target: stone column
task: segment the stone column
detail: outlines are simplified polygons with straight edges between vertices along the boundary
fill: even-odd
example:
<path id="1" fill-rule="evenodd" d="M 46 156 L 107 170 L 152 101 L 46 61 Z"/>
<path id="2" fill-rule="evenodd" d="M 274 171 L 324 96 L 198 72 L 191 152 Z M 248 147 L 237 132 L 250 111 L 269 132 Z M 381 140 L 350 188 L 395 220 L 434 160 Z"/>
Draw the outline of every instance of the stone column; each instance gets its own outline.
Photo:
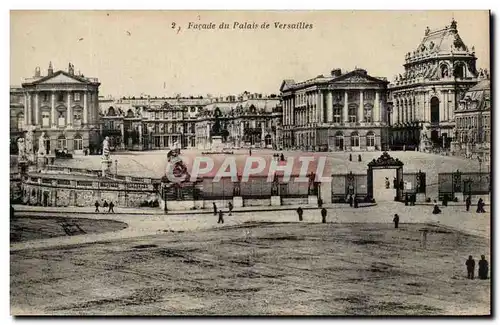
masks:
<path id="1" fill-rule="evenodd" d="M 265 146 L 265 122 L 261 122 L 261 146 Z"/>
<path id="2" fill-rule="evenodd" d="M 120 128 L 122 141 L 121 141 L 123 146 L 125 145 L 124 138 L 124 125 L 123 120 L 121 124 L 120 123 Z"/>
<path id="3" fill-rule="evenodd" d="M 450 90 L 449 93 L 450 106 L 449 113 L 449 120 L 453 121 L 454 119 L 455 101 L 455 96 L 454 91 Z"/>
<path id="4" fill-rule="evenodd" d="M 380 97 L 379 92 L 377 89 L 375 92 L 374 115 L 373 122 L 379 122 L 381 121 L 380 114 Z"/>
<path id="5" fill-rule="evenodd" d="M 25 125 L 32 125 L 33 121 L 32 120 L 32 104 L 31 93 L 28 92 L 28 101 L 27 118 L 27 122 L 29 122 Z"/>
<path id="6" fill-rule="evenodd" d="M 71 93 L 69 90 L 67 93 L 67 125 L 71 127 L 72 127 L 73 123 L 73 111 L 71 105 Z"/>
<path id="7" fill-rule="evenodd" d="M 53 128 L 57 127 L 57 113 L 55 107 L 55 97 L 56 95 L 54 91 L 51 94 L 51 127 Z"/>
<path id="8" fill-rule="evenodd" d="M 399 114 L 400 104 L 399 98 L 394 98 L 394 105 L 392 115 L 392 125 L 394 125 L 398 123 Z"/>
<path id="9" fill-rule="evenodd" d="M 317 99 L 318 115 L 318 122 L 323 123 L 324 121 L 324 114 L 323 99 L 323 95 L 320 89 L 318 92 Z"/>
<path id="10" fill-rule="evenodd" d="M 37 91 L 35 94 L 35 125 L 39 126 L 40 124 L 40 115 L 39 98 L 39 94 Z"/>
<path id="11" fill-rule="evenodd" d="M 83 124 L 86 126 L 88 122 L 88 114 L 87 97 L 87 91 L 84 91 L 83 98 Z"/>
<path id="12" fill-rule="evenodd" d="M 24 97 L 24 122 L 25 128 L 28 124 L 29 120 L 28 110 L 29 110 L 28 102 L 29 104 L 29 96 L 27 92 Z"/>
<path id="13" fill-rule="evenodd" d="M 364 122 L 364 118 L 363 114 L 364 110 L 364 97 L 363 95 L 364 91 L 362 90 L 360 90 L 360 95 L 359 93 L 360 99 L 359 98 L 358 116 L 358 122 Z"/>
<path id="14" fill-rule="evenodd" d="M 142 149 L 143 142 L 142 137 L 143 136 L 142 131 L 142 123 L 141 124 L 140 123 L 138 128 L 139 134 L 139 145 Z"/>
<path id="15" fill-rule="evenodd" d="M 344 99 L 343 114 L 343 119 L 344 123 L 345 123 L 349 122 L 348 111 L 348 93 L 346 90 L 344 93 Z"/>
<path id="16" fill-rule="evenodd" d="M 333 97 L 332 92 L 330 89 L 327 94 L 327 108 L 328 120 L 326 120 L 330 123 L 333 122 Z"/>

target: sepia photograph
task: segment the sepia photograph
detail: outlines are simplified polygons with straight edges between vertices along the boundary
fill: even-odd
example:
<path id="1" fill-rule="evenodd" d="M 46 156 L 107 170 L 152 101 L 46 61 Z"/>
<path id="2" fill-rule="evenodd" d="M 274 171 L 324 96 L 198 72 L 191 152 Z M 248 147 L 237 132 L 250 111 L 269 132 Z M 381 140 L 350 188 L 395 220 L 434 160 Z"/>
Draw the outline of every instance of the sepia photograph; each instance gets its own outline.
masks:
<path id="1" fill-rule="evenodd" d="M 10 316 L 492 316 L 491 236 L 492 186 L 491 54 L 492 13 L 488 10 L 10 10 L 10 64 L 10 223 Z"/>

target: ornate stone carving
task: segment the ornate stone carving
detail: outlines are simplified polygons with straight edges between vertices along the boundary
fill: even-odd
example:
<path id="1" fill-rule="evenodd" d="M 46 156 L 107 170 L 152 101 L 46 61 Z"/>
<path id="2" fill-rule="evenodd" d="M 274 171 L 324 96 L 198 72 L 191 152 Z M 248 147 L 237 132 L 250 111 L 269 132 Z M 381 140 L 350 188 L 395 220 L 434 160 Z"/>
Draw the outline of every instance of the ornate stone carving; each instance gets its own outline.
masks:
<path id="1" fill-rule="evenodd" d="M 370 167 L 400 167 L 404 165 L 399 159 L 391 157 L 387 152 L 384 152 L 380 157 L 375 160 L 374 158 L 370 163 L 368 163 L 369 168 Z"/>
<path id="2" fill-rule="evenodd" d="M 17 140 L 18 152 L 18 162 L 23 162 L 27 160 L 26 151 L 25 140 L 24 138 L 20 138 Z"/>

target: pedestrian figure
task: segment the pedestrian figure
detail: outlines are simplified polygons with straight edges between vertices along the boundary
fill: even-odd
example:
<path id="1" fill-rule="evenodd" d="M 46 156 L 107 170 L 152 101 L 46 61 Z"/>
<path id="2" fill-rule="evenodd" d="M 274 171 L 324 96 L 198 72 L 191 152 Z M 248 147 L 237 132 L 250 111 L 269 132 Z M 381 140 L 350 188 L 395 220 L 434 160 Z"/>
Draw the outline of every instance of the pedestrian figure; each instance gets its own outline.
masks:
<path id="1" fill-rule="evenodd" d="M 106 200 L 105 200 L 103 204 L 103 208 L 108 208 L 108 204 Z"/>
<path id="2" fill-rule="evenodd" d="M 416 202 L 416 194 L 412 194 L 411 197 L 411 206 L 415 206 Z"/>
<path id="3" fill-rule="evenodd" d="M 354 198 L 354 208 L 358 208 L 358 198 L 356 198 L 358 197 Z"/>
<path id="4" fill-rule="evenodd" d="M 474 278 L 475 260 L 471 257 L 473 256 L 469 256 L 469 257 L 465 264 L 467 268 L 467 278 L 470 279 L 474 279 Z"/>
<path id="5" fill-rule="evenodd" d="M 448 195 L 445 194 L 443 197 L 443 201 L 442 202 L 443 206 L 447 206 L 448 204 Z"/>
<path id="6" fill-rule="evenodd" d="M 108 214 L 109 213 L 114 213 L 114 205 L 112 201 L 110 201 L 109 206 Z"/>
<path id="7" fill-rule="evenodd" d="M 281 161 L 285 161 L 285 158 L 283 153 L 281 153 L 280 159 Z"/>
<path id="8" fill-rule="evenodd" d="M 233 206 L 232 202 L 229 202 L 228 205 L 229 212 L 229 216 L 233 215 L 232 214 Z"/>
<path id="9" fill-rule="evenodd" d="M 362 160 L 360 153 L 358 156 L 358 162 L 361 162 Z"/>
<path id="10" fill-rule="evenodd" d="M 398 214 L 395 214 L 393 220 L 396 230 L 397 229 L 399 225 L 399 218 Z"/>
<path id="11" fill-rule="evenodd" d="M 349 154 L 349 161 L 352 161 L 352 154 Z"/>
<path id="12" fill-rule="evenodd" d="M 390 185 L 389 178 L 387 177 L 385 177 L 385 185 L 386 189 L 390 189 Z"/>
<path id="13" fill-rule="evenodd" d="M 479 279 L 486 280 L 488 277 L 488 263 L 486 260 L 484 255 L 481 255 L 481 259 L 478 263 L 478 275 Z"/>
<path id="14" fill-rule="evenodd" d="M 484 206 L 484 202 L 481 197 L 478 201 L 477 206 L 477 211 L 475 212 L 480 213 L 485 213 Z"/>
<path id="15" fill-rule="evenodd" d="M 407 192 L 405 195 L 405 200 L 404 203 L 405 201 L 405 206 L 408 206 L 409 200 Z"/>
<path id="16" fill-rule="evenodd" d="M 303 210 L 300 206 L 297 210 L 298 218 L 299 216 L 299 221 L 303 221 Z"/>
<path id="17" fill-rule="evenodd" d="M 471 198 L 469 195 L 466 200 L 466 211 L 469 212 L 471 204 Z"/>
<path id="18" fill-rule="evenodd" d="M 324 208 L 321 209 L 322 223 L 326 223 L 327 210 Z"/>
<path id="19" fill-rule="evenodd" d="M 321 208 L 322 208 L 323 202 L 323 201 L 320 197 L 318 200 L 318 207 Z"/>
<path id="20" fill-rule="evenodd" d="M 218 224 L 220 223 L 224 224 L 223 214 L 222 210 L 219 210 L 219 216 L 217 224 L 218 222 Z"/>
<path id="21" fill-rule="evenodd" d="M 249 149 L 249 156 L 253 155 L 252 154 L 252 151 L 250 147 Z"/>
<path id="22" fill-rule="evenodd" d="M 99 207 L 100 205 L 98 201 L 96 199 L 95 206 L 95 212 L 99 212 Z"/>
<path id="23" fill-rule="evenodd" d="M 434 202 L 435 203 L 432 213 L 435 214 L 440 214 L 441 212 L 441 210 L 440 210 L 436 201 L 435 199 Z"/>
<path id="24" fill-rule="evenodd" d="M 349 198 L 349 203 L 350 207 L 353 207 L 353 197 L 351 194 Z"/>
<path id="25" fill-rule="evenodd" d="M 213 207 L 214 215 L 217 215 L 217 207 L 215 202 L 213 202 Z"/>

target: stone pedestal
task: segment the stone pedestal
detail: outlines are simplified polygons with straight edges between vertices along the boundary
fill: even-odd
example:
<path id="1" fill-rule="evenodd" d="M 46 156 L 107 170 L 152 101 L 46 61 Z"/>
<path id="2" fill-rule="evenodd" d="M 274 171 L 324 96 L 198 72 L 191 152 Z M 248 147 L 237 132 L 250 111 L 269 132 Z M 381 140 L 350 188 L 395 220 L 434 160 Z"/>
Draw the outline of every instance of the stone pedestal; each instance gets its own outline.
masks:
<path id="1" fill-rule="evenodd" d="M 112 160 L 110 159 L 102 159 L 101 161 L 101 165 L 102 177 L 108 176 L 110 173 L 110 169 L 112 162 Z"/>
<path id="2" fill-rule="evenodd" d="M 318 204 L 318 199 L 316 195 L 309 195 L 308 198 L 308 205 L 310 205 L 317 206 Z"/>
<path id="3" fill-rule="evenodd" d="M 271 196 L 271 206 L 281 206 L 281 197 L 279 196 Z"/>
<path id="4" fill-rule="evenodd" d="M 243 207 L 243 198 L 240 196 L 237 196 L 233 197 L 233 207 L 239 207 L 237 208 Z"/>
<path id="5" fill-rule="evenodd" d="M 211 151 L 214 152 L 222 152 L 224 148 L 224 146 L 222 140 L 222 136 L 212 136 L 211 139 Z"/>

